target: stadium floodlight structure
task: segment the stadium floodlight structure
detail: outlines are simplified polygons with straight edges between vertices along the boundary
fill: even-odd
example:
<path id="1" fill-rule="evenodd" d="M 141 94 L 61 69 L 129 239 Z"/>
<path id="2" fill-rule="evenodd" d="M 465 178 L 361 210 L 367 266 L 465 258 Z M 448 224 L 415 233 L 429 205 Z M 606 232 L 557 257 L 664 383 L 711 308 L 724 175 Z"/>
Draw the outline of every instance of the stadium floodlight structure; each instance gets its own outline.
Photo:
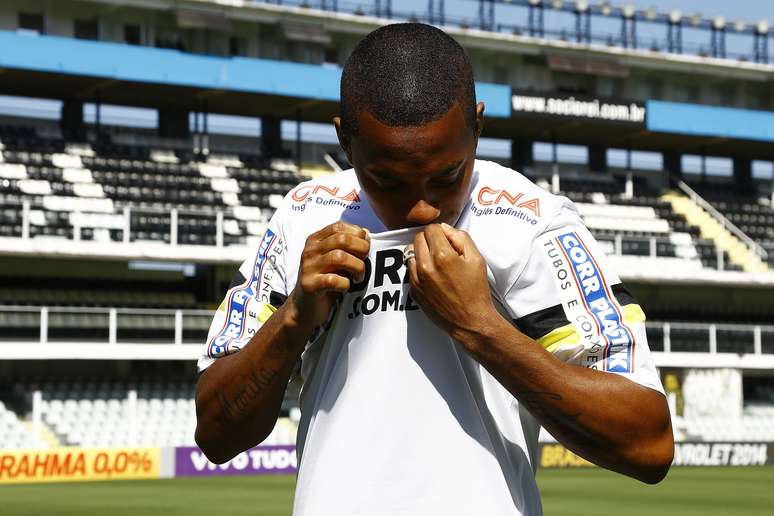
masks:
<path id="1" fill-rule="evenodd" d="M 756 25 L 753 34 L 753 54 L 755 62 L 768 63 L 768 41 L 770 29 L 768 20 L 762 18 Z"/>
<path id="2" fill-rule="evenodd" d="M 623 48 L 637 48 L 636 27 L 636 9 L 633 4 L 626 4 L 621 10 L 621 40 Z"/>
<path id="3" fill-rule="evenodd" d="M 445 0 L 429 0 L 428 8 L 429 18 L 429 22 L 432 24 L 445 25 Z"/>
<path id="4" fill-rule="evenodd" d="M 529 35 L 533 37 L 536 36 L 541 37 L 545 37 L 544 22 L 544 5 L 542 0 L 529 0 L 528 15 L 528 27 Z"/>
<path id="5" fill-rule="evenodd" d="M 478 0 L 479 6 L 479 28 L 482 30 L 493 31 L 495 27 L 495 17 L 494 10 L 495 0 Z"/>
<path id="6" fill-rule="evenodd" d="M 579 42 L 586 42 L 591 43 L 591 14 L 588 0 L 575 0 L 574 5 L 574 10 L 576 26 L 576 40 Z"/>
<path id="7" fill-rule="evenodd" d="M 392 18 L 392 0 L 374 0 L 374 15 L 377 17 L 384 17 L 389 19 Z M 334 10 L 338 10 L 338 0 L 328 0 L 331 1 L 335 1 L 337 8 Z"/>
<path id="8" fill-rule="evenodd" d="M 330 10 L 334 12 L 338 12 L 338 0 L 320 0 L 320 3 L 321 9 L 326 10 Z"/>
<path id="9" fill-rule="evenodd" d="M 682 12 L 677 9 L 673 9 L 668 16 L 668 32 L 667 34 L 668 50 L 670 52 L 682 53 Z"/>
<path id="10" fill-rule="evenodd" d="M 711 23 L 711 52 L 713 57 L 726 58 L 726 48 L 725 39 L 727 22 L 723 16 L 716 16 Z"/>
<path id="11" fill-rule="evenodd" d="M 545 27 L 546 8 L 575 16 L 574 42 L 583 43 L 606 41 L 608 46 L 617 46 L 635 50 L 643 44 L 637 37 L 638 22 L 655 24 L 664 27 L 663 46 L 661 41 L 655 41 L 650 49 L 682 54 L 686 52 L 683 37 L 683 27 L 689 27 L 710 33 L 711 52 L 706 52 L 706 46 L 702 45 L 698 53 L 702 56 L 710 55 L 717 58 L 727 58 L 725 34 L 729 30 L 753 38 L 753 54 L 739 55 L 740 59 L 769 64 L 768 47 L 771 33 L 768 21 L 764 20 L 756 24 L 741 20 L 730 23 L 724 17 L 709 18 L 700 13 L 688 15 L 677 9 L 660 12 L 653 7 L 638 9 L 632 0 L 628 0 L 622 5 L 616 5 L 609 0 L 475 0 L 478 4 L 477 28 L 487 31 L 506 31 L 516 35 L 544 38 L 548 36 L 568 40 L 566 29 L 554 30 Z M 469 20 L 445 16 L 445 0 L 428 0 L 426 12 L 393 12 L 393 0 L 367 0 L 368 9 L 364 8 L 364 4 L 340 3 L 336 0 L 322 0 L 318 5 L 325 10 L 375 16 L 390 19 L 406 19 L 426 22 L 437 25 L 452 25 L 467 28 L 472 25 Z M 591 30 L 593 16 L 606 17 L 618 17 L 621 21 L 620 35 L 593 34 Z M 506 9 L 527 10 L 527 25 L 515 25 L 495 18 L 495 4 L 500 4 Z M 282 0 L 281 5 L 308 5 L 307 0 Z M 262 3 L 275 3 L 266 0 Z"/>

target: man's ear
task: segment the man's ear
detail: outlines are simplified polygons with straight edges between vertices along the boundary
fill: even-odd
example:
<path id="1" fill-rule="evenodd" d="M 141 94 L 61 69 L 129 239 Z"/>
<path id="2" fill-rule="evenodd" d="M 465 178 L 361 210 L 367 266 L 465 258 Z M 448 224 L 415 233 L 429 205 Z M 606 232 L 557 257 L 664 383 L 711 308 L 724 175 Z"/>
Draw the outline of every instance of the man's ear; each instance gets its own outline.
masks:
<path id="1" fill-rule="evenodd" d="M 350 164 L 354 163 L 353 162 L 351 152 L 351 141 L 349 137 L 345 134 L 342 128 L 342 124 L 341 117 L 333 117 L 333 123 L 336 131 L 340 146 L 344 152 Z"/>
<path id="2" fill-rule="evenodd" d="M 485 105 L 484 102 L 478 102 L 476 106 L 476 135 L 477 139 L 479 138 L 483 129 Z"/>

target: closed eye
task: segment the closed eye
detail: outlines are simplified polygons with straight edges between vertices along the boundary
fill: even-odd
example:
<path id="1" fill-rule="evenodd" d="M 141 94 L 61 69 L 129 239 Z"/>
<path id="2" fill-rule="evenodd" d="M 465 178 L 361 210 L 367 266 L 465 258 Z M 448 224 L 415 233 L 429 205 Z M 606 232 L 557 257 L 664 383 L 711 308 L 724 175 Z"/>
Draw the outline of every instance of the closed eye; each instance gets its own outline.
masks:
<path id="1" fill-rule="evenodd" d="M 400 182 L 396 179 L 378 175 L 374 174 L 374 181 L 379 188 L 383 190 L 388 190 L 399 186 Z"/>
<path id="2" fill-rule="evenodd" d="M 457 168 L 441 176 L 438 177 L 433 181 L 437 184 L 443 186 L 449 186 L 455 184 L 460 178 L 462 176 L 461 167 L 457 167 Z"/>

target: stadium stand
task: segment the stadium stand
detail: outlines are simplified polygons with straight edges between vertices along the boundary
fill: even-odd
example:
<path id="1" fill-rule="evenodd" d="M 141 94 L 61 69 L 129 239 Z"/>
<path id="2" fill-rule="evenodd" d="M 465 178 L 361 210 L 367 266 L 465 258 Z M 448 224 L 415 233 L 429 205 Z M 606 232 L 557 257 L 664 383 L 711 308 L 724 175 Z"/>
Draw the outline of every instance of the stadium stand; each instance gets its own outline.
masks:
<path id="1" fill-rule="evenodd" d="M 774 267 L 774 208 L 771 202 L 771 197 L 762 197 L 754 191 L 740 191 L 732 185 L 720 185 L 712 187 L 696 185 L 693 187 L 718 210 L 743 232 L 762 246 L 767 252 L 767 260 L 770 268 Z"/>
<path id="2" fill-rule="evenodd" d="M 660 199 L 658 190 L 643 183 L 638 183 L 636 195 L 625 193 L 625 187 L 619 179 L 601 180 L 597 177 L 587 176 L 580 179 L 561 179 L 559 192 L 575 202 L 588 227 L 609 255 L 613 255 L 623 268 L 662 270 L 666 267 L 674 271 L 681 271 L 686 274 L 701 268 L 718 269 L 717 247 L 714 241 L 699 237 L 699 228 L 688 224 L 683 216 L 674 212 L 670 203 Z M 726 252 L 721 260 L 723 270 L 741 270 L 740 266 L 730 263 Z M 548 183 L 543 180 L 537 182 L 550 190 Z"/>
<path id="3" fill-rule="evenodd" d="M 306 177 L 299 174 L 296 164 L 286 159 L 270 160 L 260 155 L 215 154 L 197 155 L 188 150 L 155 148 L 147 137 L 144 145 L 115 144 L 120 135 L 93 145 L 41 137 L 32 127 L 4 126 L 0 132 L 3 147 L 0 165 L 0 236 L 24 237 L 25 208 L 29 222 L 28 235 L 33 238 L 48 237 L 105 242 L 126 242 L 125 231 L 129 226 L 129 242 L 156 242 L 215 246 L 219 243 L 245 245 L 259 237 L 272 213 L 272 203 Z M 687 274 L 700 268 L 731 270 L 741 270 L 727 258 L 718 260 L 717 244 L 699 237 L 699 229 L 690 225 L 665 202 L 658 197 L 659 192 L 645 183 L 638 183 L 637 196 L 625 194 L 622 182 L 609 176 L 603 179 L 589 177 L 561 179 L 561 191 L 576 203 L 589 227 L 608 252 L 618 257 L 624 267 L 656 271 L 665 267 Z"/>
<path id="4" fill-rule="evenodd" d="M 727 369 L 718 369 L 702 370 L 691 369 L 686 371 L 682 386 L 682 392 L 685 399 L 685 410 L 682 417 L 676 419 L 677 431 L 684 432 L 684 440 L 715 441 L 771 441 L 774 437 L 774 398 L 769 397 L 768 402 L 749 403 L 743 406 L 742 376 L 739 371 Z M 771 393 L 771 385 L 762 385 L 758 388 L 763 392 Z"/>
<path id="5" fill-rule="evenodd" d="M 38 435 L 31 431 L 29 423 L 21 420 L 15 412 L 6 407 L 4 403 L 0 400 L 0 443 L 2 443 L 2 448 L 19 449 L 47 447 L 48 443 Z"/>
<path id="6" fill-rule="evenodd" d="M 40 410 L 41 418 L 36 431 L 33 422 L 22 422 L 15 413 L 0 402 L 0 438 L 4 448 L 43 448 L 61 446 L 105 447 L 114 446 L 194 446 L 195 410 L 192 381 L 157 378 L 129 383 L 110 381 L 46 381 L 40 385 L 21 383 L 14 383 L 12 398 L 24 400 L 23 405 L 32 405 L 32 392 L 41 392 Z M 298 418 L 295 411 L 290 411 L 293 416 L 280 418 L 265 444 L 295 444 Z M 292 396 L 289 392 L 285 406 L 293 406 Z"/>
<path id="7" fill-rule="evenodd" d="M 268 159 L 260 155 L 194 154 L 189 151 L 117 144 L 110 141 L 92 145 L 42 137 L 31 127 L 5 126 L 0 131 L 0 236 L 21 237 L 24 233 L 25 208 L 29 210 L 29 236 L 119 242 L 126 240 L 125 230 L 130 227 L 128 240 L 215 246 L 221 240 L 223 245 L 244 244 L 251 238 L 259 238 L 272 212 L 273 203 L 306 177 L 300 175 L 294 162 L 284 159 Z M 218 217 L 222 218 L 222 236 L 218 236 Z"/>
<path id="8" fill-rule="evenodd" d="M 224 18 L 222 2 L 198 2 L 195 17 L 217 22 L 218 28 L 197 25 L 184 10 L 146 2 L 132 13 L 136 37 L 126 37 L 127 6 L 113 0 L 100 13 L 94 42 L 72 39 L 82 2 L 56 9 L 40 4 L 42 29 L 38 36 L 18 22 L 21 14 L 13 4 L 0 6 L 0 39 L 25 47 L 16 52 L 1 54 L 0 94 L 56 99 L 61 104 L 60 120 L 29 120 L 26 115 L 0 115 L 0 448 L 193 445 L 195 358 L 205 340 L 213 311 L 242 259 L 240 247 L 253 248 L 281 196 L 317 167 L 350 168 L 340 151 L 330 151 L 329 160 L 310 159 L 299 123 L 293 160 L 283 151 L 281 121 L 328 123 L 337 110 L 338 72 L 356 37 L 384 22 L 384 4 L 338 5 L 321 24 L 321 11 L 299 0 L 264 6 L 262 2 L 240 2 Z M 520 9 L 528 25 L 514 26 L 489 17 L 479 1 L 479 18 L 444 19 L 444 2 L 404 16 L 443 24 L 468 48 L 486 101 L 485 136 L 500 138 L 512 148 L 508 164 L 573 200 L 590 229 L 643 306 L 650 348 L 660 368 L 674 416 L 675 438 L 682 441 L 774 441 L 774 327 L 770 280 L 750 263 L 746 242 L 734 241 L 714 217 L 673 180 L 682 175 L 679 155 L 698 151 L 746 160 L 771 160 L 769 125 L 749 122 L 749 110 L 768 120 L 773 108 L 770 92 L 769 26 L 747 24 L 728 39 L 748 38 L 743 54 L 725 50 L 726 22 L 664 13 L 647 23 L 670 30 L 669 42 L 653 48 L 650 29 L 635 34 L 633 19 L 649 20 L 651 9 L 553 1 L 551 9 L 570 20 L 569 30 L 553 30 L 547 2 L 517 0 L 496 6 L 499 19 L 504 9 Z M 65 247 L 73 240 L 142 252 L 151 247 L 199 246 L 183 259 L 175 251 L 153 259 L 184 262 L 194 270 L 173 279 L 134 276 L 127 262 L 138 258 L 108 257 L 121 267 L 106 267 L 93 247 L 77 257 L 93 274 L 72 272 L 72 257 L 21 248 L 24 242 Z M 774 268 L 774 211 L 768 195 L 718 185 L 690 185 L 715 209 L 768 252 L 768 269 Z M 104 105 L 146 107 L 158 114 L 158 125 L 138 130 L 101 121 L 97 112 Z M 217 138 L 207 128 L 209 114 L 261 118 L 245 139 Z M 286 393 L 283 415 L 265 444 L 294 444 L 297 423 L 297 384 Z M 591 148 L 627 148 L 627 168 L 591 167 Z M 577 6 L 587 4 L 594 17 L 621 20 L 621 35 L 591 33 Z M 585 164 L 556 165 L 556 145 L 577 145 L 589 150 Z M 648 170 L 632 170 L 631 152 L 658 153 L 661 164 Z M 553 140 L 554 164 L 535 155 L 536 142 Z M 271 77 L 271 85 L 239 83 L 238 76 Z M 686 120 L 717 120 L 698 135 Z M 134 64 L 131 77 L 120 61 L 148 63 L 147 71 Z M 626 117 L 604 117 L 602 108 L 625 110 Z M 178 121 L 181 131 L 164 134 L 161 126 Z M 56 68 L 48 68 L 50 49 L 57 49 Z M 214 257 L 205 254 L 228 246 L 228 252 Z M 33 262 L 27 269 L 8 258 Z M 96 111 L 87 121 L 86 102 Z M 519 108 L 516 96 L 531 100 Z"/>

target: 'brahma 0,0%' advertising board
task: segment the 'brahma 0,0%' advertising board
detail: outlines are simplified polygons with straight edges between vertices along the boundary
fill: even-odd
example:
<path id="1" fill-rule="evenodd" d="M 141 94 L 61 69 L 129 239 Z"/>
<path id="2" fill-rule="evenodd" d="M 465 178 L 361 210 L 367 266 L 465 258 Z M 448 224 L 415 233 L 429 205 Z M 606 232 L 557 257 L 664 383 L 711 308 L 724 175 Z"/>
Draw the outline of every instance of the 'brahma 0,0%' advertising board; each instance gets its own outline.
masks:
<path id="1" fill-rule="evenodd" d="M 98 480 L 147 479 L 160 477 L 160 448 L 125 448 L 103 449 L 61 448 L 39 450 L 0 450 L 0 484 L 9 483 L 51 482 Z"/>

